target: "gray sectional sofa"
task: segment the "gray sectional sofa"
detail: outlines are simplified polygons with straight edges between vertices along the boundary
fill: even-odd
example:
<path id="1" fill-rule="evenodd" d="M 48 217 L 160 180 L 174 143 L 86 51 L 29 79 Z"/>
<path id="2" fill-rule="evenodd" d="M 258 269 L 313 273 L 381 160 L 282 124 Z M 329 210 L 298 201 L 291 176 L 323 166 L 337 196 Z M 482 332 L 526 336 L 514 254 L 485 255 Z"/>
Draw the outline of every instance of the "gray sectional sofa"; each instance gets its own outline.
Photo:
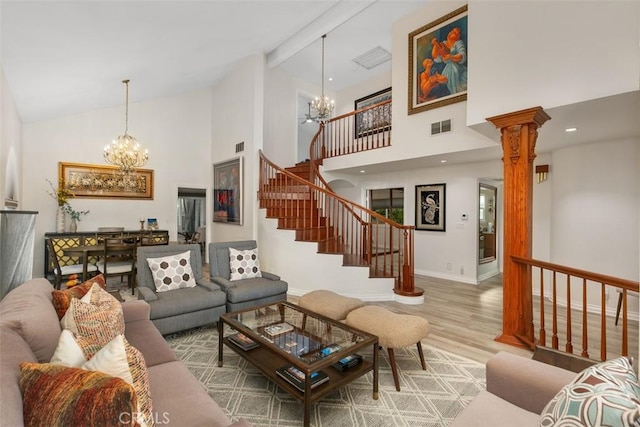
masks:
<path id="1" fill-rule="evenodd" d="M 11 291 L 0 303 L 0 394 L 2 398 L 0 405 L 0 425 L 14 427 L 24 425 L 22 399 L 19 383 L 20 372 L 19 367 L 20 362 L 48 362 L 55 351 L 61 331 L 60 323 L 53 305 L 51 292 L 53 288 L 45 278 L 29 280 Z M 151 307 L 143 301 L 130 301 L 122 304 L 125 321 L 125 335 L 129 343 L 140 350 L 147 364 L 154 418 L 164 425 L 191 426 L 250 426 L 243 420 L 233 423 L 181 361 L 179 361 L 149 317 Z"/>

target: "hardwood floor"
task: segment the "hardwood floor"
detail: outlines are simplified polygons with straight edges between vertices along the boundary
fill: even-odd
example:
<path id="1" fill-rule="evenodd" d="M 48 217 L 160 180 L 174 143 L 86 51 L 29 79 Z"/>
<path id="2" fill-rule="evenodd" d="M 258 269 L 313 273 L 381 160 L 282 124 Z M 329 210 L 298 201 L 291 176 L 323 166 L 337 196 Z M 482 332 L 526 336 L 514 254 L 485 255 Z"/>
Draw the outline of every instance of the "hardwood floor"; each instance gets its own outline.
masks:
<path id="1" fill-rule="evenodd" d="M 416 286 L 424 289 L 425 303 L 418 305 L 407 305 L 394 302 L 372 302 L 367 304 L 383 306 L 395 312 L 421 316 L 428 320 L 430 325 L 430 335 L 423 341 L 427 344 L 479 362 L 484 363 L 494 354 L 500 351 L 531 357 L 532 351 L 500 343 L 493 340 L 501 333 L 502 323 L 502 275 L 495 276 L 482 282 L 477 286 L 431 277 L 415 275 Z M 607 329 L 608 358 L 619 356 L 621 325 L 615 326 L 613 318 L 608 318 Z M 591 347 L 592 358 L 598 359 L 600 315 L 589 314 L 588 319 L 589 340 Z M 629 353 L 636 361 L 640 359 L 638 353 L 639 343 L 638 321 L 629 321 Z M 581 348 L 580 330 L 576 327 L 575 312 L 573 338 L 574 354 L 580 354 Z M 535 324 L 538 328 L 539 301 L 534 301 Z M 559 322 L 563 325 L 566 318 L 565 312 L 559 312 Z M 547 318 L 547 337 L 551 336 L 550 319 Z M 208 266 L 203 264 L 204 277 L 208 277 Z M 288 300 L 296 304 L 298 297 L 289 296 Z M 560 347 L 564 346 L 564 335 L 560 336 Z M 546 313 L 551 313 L 549 304 L 545 302 Z"/>
<path id="2" fill-rule="evenodd" d="M 430 326 L 430 334 L 423 342 L 433 346 L 479 362 L 484 363 L 494 354 L 500 351 L 504 351 L 529 357 L 533 355 L 531 351 L 500 343 L 493 340 L 501 333 L 502 321 L 502 277 L 499 275 L 482 282 L 478 286 L 452 281 L 416 275 L 416 286 L 425 290 L 425 303 L 418 305 L 407 305 L 394 302 L 377 302 L 367 303 L 383 306 L 395 312 L 417 315 L 428 319 Z M 620 325 L 615 326 L 612 319 L 608 324 L 608 343 L 609 357 L 615 357 L 620 347 Z M 629 322 L 629 351 L 634 360 L 638 360 L 638 322 Z M 594 350 L 599 343 L 599 335 L 592 330 L 598 330 L 600 320 L 598 315 L 589 315 L 590 342 Z M 575 355 L 581 351 L 579 331 L 574 330 L 573 341 Z M 539 312 L 539 305 L 537 301 L 534 306 L 535 313 Z M 290 297 L 289 300 L 295 303 L 298 297 Z M 561 336 L 560 345 L 565 345 Z M 565 317 L 560 313 L 561 321 Z"/>

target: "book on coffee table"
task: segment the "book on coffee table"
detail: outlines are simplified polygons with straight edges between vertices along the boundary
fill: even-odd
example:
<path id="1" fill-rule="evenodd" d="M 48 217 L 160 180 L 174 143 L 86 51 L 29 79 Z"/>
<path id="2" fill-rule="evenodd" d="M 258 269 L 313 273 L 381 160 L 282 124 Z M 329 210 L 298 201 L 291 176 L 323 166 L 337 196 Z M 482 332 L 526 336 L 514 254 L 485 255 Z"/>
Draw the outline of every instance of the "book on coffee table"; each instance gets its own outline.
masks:
<path id="1" fill-rule="evenodd" d="M 293 326 L 285 322 L 281 322 L 283 323 L 279 323 L 265 327 L 264 329 L 265 333 L 266 333 L 271 336 L 275 336 L 279 335 L 283 333 L 289 332 L 293 330 Z"/>
<path id="2" fill-rule="evenodd" d="M 289 366 L 284 366 L 276 370 L 276 373 L 299 390 L 304 392 L 305 386 L 305 374 L 294 366 L 288 365 Z M 311 389 L 312 389 L 328 381 L 330 377 L 325 372 L 321 371 L 310 373 Z"/>
<path id="3" fill-rule="evenodd" d="M 246 351 L 246 350 L 250 350 L 259 346 L 259 344 L 254 341 L 250 338 L 243 334 L 239 332 L 232 335 L 228 336 L 229 341 Z"/>

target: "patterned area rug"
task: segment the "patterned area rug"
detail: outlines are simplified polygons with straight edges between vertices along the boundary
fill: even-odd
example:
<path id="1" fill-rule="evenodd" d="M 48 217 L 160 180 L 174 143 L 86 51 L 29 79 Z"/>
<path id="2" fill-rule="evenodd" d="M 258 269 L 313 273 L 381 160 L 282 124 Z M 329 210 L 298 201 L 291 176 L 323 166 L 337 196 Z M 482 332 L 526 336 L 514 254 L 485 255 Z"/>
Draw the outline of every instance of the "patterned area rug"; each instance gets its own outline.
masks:
<path id="1" fill-rule="evenodd" d="M 416 346 L 395 352 L 396 360 L 399 369 L 401 392 L 396 392 L 386 350 L 380 352 L 379 383 L 379 397 L 377 401 L 372 399 L 371 372 L 319 401 L 312 407 L 311 426 L 330 427 L 375 426 L 379 427 L 406 426 L 445 427 L 485 386 L 485 367 L 480 363 L 422 344 L 428 369 L 422 371 Z M 218 336 L 216 328 L 204 328 L 185 334 L 167 337 L 168 343 L 178 356 L 207 389 L 210 395 L 234 421 L 244 418 L 256 426 L 290 427 L 303 425 L 303 405 L 266 378 L 255 368 L 226 347 L 224 367 L 217 367 L 217 350 Z"/>

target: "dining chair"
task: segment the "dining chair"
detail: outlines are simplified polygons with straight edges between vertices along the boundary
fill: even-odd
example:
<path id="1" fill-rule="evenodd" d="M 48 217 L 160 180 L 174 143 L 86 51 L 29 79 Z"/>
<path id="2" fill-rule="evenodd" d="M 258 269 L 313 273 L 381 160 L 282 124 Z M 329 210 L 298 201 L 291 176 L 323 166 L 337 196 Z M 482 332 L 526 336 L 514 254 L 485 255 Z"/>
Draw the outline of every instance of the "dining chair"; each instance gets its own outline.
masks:
<path id="1" fill-rule="evenodd" d="M 149 246 L 164 245 L 168 245 L 169 241 L 168 240 L 168 235 L 150 232 L 148 233 L 141 233 L 140 238 L 140 246 Z"/>
<path id="2" fill-rule="evenodd" d="M 618 299 L 616 313 L 615 321 L 615 325 L 618 325 L 618 323 L 622 306 L 623 298 L 623 292 L 621 288 L 616 288 L 616 292 L 619 294 Z M 639 294 L 637 292 L 629 290 L 627 292 L 627 296 L 632 296 L 638 298 Z"/>
<path id="3" fill-rule="evenodd" d="M 105 238 L 102 242 L 104 250 L 102 255 L 96 264 L 99 271 L 108 281 L 108 277 L 119 276 L 122 278 L 127 275 L 127 283 L 131 288 L 132 296 L 135 292 L 135 270 L 136 254 L 137 244 L 128 242 L 122 238 Z"/>
<path id="4" fill-rule="evenodd" d="M 55 289 L 60 289 L 63 279 L 67 279 L 72 275 L 83 275 L 83 262 L 77 262 L 77 259 L 67 256 L 61 255 L 61 250 L 54 240 L 50 238 L 45 238 L 45 244 L 47 245 L 50 261 L 53 267 Z M 98 268 L 95 264 L 89 263 L 87 265 L 87 273 L 98 274 Z"/>

